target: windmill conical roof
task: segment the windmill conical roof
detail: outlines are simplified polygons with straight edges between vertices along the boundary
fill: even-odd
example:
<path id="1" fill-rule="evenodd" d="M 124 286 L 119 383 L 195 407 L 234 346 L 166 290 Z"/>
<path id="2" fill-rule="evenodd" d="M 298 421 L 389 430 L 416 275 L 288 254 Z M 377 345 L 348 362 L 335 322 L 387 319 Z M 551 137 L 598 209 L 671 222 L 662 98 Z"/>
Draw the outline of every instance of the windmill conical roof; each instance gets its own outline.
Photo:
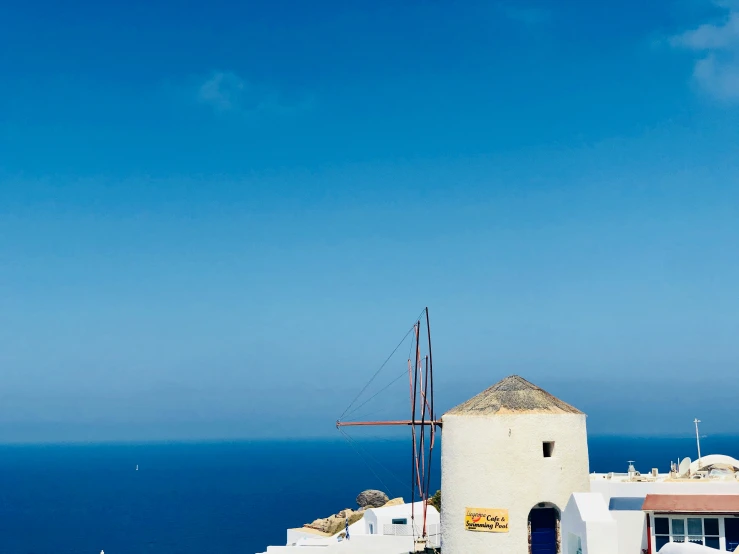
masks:
<path id="1" fill-rule="evenodd" d="M 485 415 L 523 413 L 581 414 L 581 411 L 552 395 L 516 374 L 505 378 L 474 397 L 448 411 L 445 415 Z"/>

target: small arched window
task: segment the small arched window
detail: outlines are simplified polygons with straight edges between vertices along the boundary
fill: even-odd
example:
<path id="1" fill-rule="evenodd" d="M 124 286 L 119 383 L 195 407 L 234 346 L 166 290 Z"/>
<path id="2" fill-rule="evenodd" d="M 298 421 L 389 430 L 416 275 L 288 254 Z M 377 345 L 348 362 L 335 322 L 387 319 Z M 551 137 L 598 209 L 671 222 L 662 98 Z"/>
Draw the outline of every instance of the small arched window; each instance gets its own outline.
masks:
<path id="1" fill-rule="evenodd" d="M 375 524 L 371 523 L 369 525 L 369 534 L 374 534 L 374 525 Z"/>

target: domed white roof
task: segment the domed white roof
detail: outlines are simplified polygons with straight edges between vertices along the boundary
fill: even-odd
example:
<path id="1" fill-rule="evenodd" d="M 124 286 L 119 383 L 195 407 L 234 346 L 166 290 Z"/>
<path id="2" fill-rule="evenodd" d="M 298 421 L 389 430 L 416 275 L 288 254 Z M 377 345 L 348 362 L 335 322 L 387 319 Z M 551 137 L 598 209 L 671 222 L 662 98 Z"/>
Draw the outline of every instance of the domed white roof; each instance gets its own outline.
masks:
<path id="1" fill-rule="evenodd" d="M 716 467 L 724 467 L 733 469 L 735 471 L 739 471 L 739 461 L 731 456 L 714 454 L 701 457 L 700 462 L 700 468 L 698 460 L 692 462 L 690 466 L 691 474 L 701 469 L 707 468 L 711 466 Z"/>

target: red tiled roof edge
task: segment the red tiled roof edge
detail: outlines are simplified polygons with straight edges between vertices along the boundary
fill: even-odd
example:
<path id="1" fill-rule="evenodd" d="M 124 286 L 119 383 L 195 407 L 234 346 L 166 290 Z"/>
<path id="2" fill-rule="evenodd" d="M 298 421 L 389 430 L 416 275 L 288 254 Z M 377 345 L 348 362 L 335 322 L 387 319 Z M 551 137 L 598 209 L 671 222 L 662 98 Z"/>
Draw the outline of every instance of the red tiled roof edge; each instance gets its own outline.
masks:
<path id="1" fill-rule="evenodd" d="M 739 495 L 674 495 L 648 494 L 642 506 L 642 510 L 655 512 L 672 513 L 739 513 Z"/>

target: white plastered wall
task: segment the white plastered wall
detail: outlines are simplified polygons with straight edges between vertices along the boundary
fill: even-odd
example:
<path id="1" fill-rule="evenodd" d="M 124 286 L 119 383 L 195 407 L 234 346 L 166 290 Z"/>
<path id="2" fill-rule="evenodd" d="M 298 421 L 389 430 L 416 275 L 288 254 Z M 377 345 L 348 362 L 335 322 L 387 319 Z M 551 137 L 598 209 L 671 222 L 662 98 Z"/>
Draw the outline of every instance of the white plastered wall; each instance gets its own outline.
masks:
<path id="1" fill-rule="evenodd" d="M 571 496 L 563 515 L 562 520 L 563 554 L 575 554 L 576 550 L 573 544 L 579 536 L 582 554 L 617 554 L 622 551 L 620 547 L 617 523 L 608 509 L 608 505 L 603 495 L 596 493 L 575 493 Z M 638 554 L 639 550 L 633 550 L 629 554 Z"/>
<path id="2" fill-rule="evenodd" d="M 526 554 L 528 550 L 528 517 L 531 509 L 541 502 L 554 503 L 562 512 L 572 493 L 589 491 L 588 456 L 585 414 L 518 413 L 481 416 L 469 415 L 444 415 L 443 422 L 442 476 L 442 549 L 447 554 L 470 554 L 496 552 L 511 554 Z M 464 530 L 465 507 L 509 510 L 509 533 L 484 533 Z M 555 441 L 553 456 L 545 459 L 542 445 L 544 441 Z"/>

